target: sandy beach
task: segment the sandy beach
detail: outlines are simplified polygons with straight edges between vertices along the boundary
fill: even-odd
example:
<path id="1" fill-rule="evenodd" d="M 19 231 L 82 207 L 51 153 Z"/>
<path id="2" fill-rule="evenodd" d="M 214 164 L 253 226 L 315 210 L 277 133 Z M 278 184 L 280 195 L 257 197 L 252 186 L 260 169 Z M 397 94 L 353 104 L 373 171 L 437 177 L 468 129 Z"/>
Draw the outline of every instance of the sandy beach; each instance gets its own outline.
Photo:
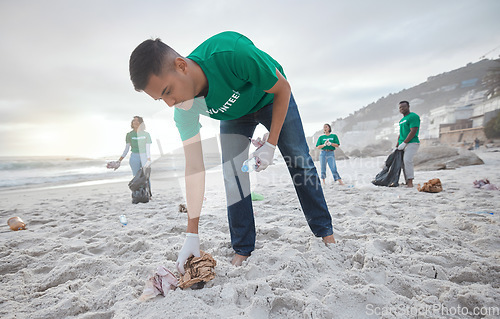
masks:
<path id="1" fill-rule="evenodd" d="M 499 318 L 500 296 L 500 192 L 473 188 L 473 180 L 486 178 L 500 187 L 500 151 L 481 149 L 476 153 L 486 164 L 439 171 L 416 171 L 415 185 L 436 178 L 442 179 L 443 191 L 439 193 L 421 193 L 417 189 L 377 187 L 370 182 L 380 170 L 386 157 L 342 160 L 337 162 L 339 172 L 347 186 L 334 185 L 329 171 L 324 193 L 332 216 L 337 244 L 326 247 L 319 238 L 314 237 L 308 227 L 284 163 L 275 165 L 260 173 L 252 173 L 253 190 L 266 198 L 262 201 L 254 201 L 257 232 L 257 246 L 251 257 L 240 267 L 233 267 L 222 174 L 216 167 L 207 173 L 206 197 L 200 223 L 201 249 L 211 254 L 217 262 L 216 277 L 200 290 L 178 289 L 145 302 L 137 301 L 148 278 L 160 264 L 173 271 L 176 258 L 184 239 L 187 214 L 178 212 L 179 204 L 185 203 L 182 191 L 182 179 L 155 175 L 153 163 L 152 189 L 154 196 L 150 203 L 133 205 L 126 182 L 42 189 L 38 188 L 12 190 L 0 192 L 1 236 L 0 269 L 0 318 L 79 318 L 83 319 L 132 318 Z M 27 223 L 27 231 L 11 231 L 7 225 L 7 218 L 20 216 Z M 128 225 L 120 225 L 120 214 L 127 215 Z"/>

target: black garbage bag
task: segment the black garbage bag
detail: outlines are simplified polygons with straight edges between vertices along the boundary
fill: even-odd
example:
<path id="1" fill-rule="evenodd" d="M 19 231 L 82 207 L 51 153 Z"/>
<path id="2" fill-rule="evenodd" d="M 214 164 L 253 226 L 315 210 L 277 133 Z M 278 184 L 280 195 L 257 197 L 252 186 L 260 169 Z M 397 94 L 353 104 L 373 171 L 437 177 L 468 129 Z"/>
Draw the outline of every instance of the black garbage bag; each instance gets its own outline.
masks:
<path id="1" fill-rule="evenodd" d="M 401 170 L 403 163 L 403 157 L 404 151 L 399 150 L 395 150 L 394 152 L 389 155 L 385 162 L 385 166 L 382 171 L 378 173 L 372 183 L 379 186 L 397 187 L 399 186 L 399 182 Z"/>
<path id="2" fill-rule="evenodd" d="M 128 184 L 129 188 L 132 192 L 132 204 L 142 203 L 148 203 L 152 195 L 150 181 L 151 167 L 147 167 L 145 168 L 141 168 L 134 177 Z"/>

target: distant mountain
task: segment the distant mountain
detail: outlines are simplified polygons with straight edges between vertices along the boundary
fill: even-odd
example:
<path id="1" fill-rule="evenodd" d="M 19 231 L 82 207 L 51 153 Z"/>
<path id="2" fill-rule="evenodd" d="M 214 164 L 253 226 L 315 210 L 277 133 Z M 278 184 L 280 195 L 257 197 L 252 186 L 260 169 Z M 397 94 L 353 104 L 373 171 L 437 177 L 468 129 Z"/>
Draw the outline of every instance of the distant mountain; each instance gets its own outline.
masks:
<path id="1" fill-rule="evenodd" d="M 434 109 L 445 106 L 453 106 L 460 107 L 479 103 L 487 99 L 488 87 L 484 86 L 488 75 L 493 70 L 499 70 L 500 64 L 500 59 L 492 60 L 485 59 L 475 63 L 470 63 L 463 67 L 452 71 L 429 77 L 427 81 L 411 88 L 403 90 L 397 93 L 392 93 L 364 107 L 345 118 L 336 120 L 332 124 L 334 131 L 344 137 L 349 136 L 349 140 L 359 142 L 358 147 L 362 147 L 370 143 L 370 139 L 375 139 L 375 133 L 387 132 L 387 139 L 392 139 L 394 134 L 394 125 L 401 116 L 398 109 L 398 103 L 403 100 L 410 101 L 411 111 L 423 116 L 427 116 Z M 323 133 L 319 131 L 314 135 L 313 139 Z M 361 138 L 364 132 L 371 136 Z"/>

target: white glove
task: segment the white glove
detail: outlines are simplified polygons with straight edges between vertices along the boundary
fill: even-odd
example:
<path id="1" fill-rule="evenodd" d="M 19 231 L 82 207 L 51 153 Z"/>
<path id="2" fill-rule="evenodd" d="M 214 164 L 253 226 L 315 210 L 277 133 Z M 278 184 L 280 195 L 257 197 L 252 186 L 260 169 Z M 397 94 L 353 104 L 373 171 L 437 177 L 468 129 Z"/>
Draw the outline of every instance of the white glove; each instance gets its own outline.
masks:
<path id="1" fill-rule="evenodd" d="M 404 150 L 407 144 L 408 143 L 403 142 L 396 148 L 399 150 Z"/>
<path id="2" fill-rule="evenodd" d="M 262 146 L 257 149 L 252 155 L 252 157 L 256 157 L 260 160 L 260 164 L 259 166 L 256 170 L 256 172 L 259 172 L 267 168 L 273 162 L 274 154 L 276 147 L 276 146 L 271 144 L 267 142 L 265 142 Z"/>
<path id="3" fill-rule="evenodd" d="M 185 274 L 184 264 L 188 258 L 192 255 L 196 257 L 200 257 L 200 247 L 199 238 L 198 234 L 190 233 L 186 233 L 186 238 L 183 247 L 179 253 L 178 258 L 176 262 L 176 268 L 181 274 Z"/>

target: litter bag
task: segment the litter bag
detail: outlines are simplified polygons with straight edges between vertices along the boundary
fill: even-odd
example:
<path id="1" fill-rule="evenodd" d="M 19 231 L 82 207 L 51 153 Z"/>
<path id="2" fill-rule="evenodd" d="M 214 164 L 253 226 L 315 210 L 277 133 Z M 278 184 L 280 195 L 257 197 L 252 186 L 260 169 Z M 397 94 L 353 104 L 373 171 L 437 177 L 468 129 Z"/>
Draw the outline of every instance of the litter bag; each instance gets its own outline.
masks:
<path id="1" fill-rule="evenodd" d="M 145 168 L 141 168 L 134 177 L 128 184 L 129 188 L 132 192 L 132 203 L 135 204 L 140 203 L 148 203 L 152 195 L 151 190 L 150 179 L 149 181 L 151 170 L 150 166 Z"/>
<path id="2" fill-rule="evenodd" d="M 401 170 L 403 163 L 403 155 L 404 151 L 399 150 L 395 150 L 394 152 L 389 155 L 385 162 L 385 166 L 382 171 L 377 174 L 375 178 L 372 182 L 375 185 L 380 186 L 397 187 L 399 186 L 399 182 Z"/>

